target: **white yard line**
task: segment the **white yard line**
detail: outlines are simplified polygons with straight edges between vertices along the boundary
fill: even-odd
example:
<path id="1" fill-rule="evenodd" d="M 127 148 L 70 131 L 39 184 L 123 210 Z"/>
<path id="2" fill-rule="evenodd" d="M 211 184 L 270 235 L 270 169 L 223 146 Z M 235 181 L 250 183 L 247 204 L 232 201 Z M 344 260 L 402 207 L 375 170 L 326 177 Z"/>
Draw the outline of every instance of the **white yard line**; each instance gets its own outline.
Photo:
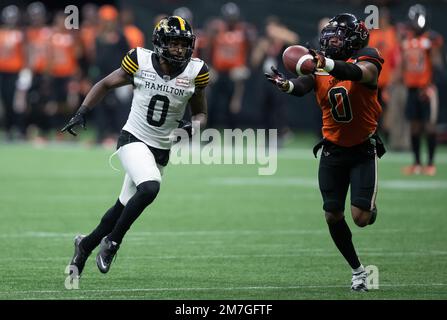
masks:
<path id="1" fill-rule="evenodd" d="M 254 286 L 232 287 L 194 287 L 172 288 L 134 288 L 112 289 L 97 289 L 63 290 L 36 290 L 0 291 L 0 295 L 23 294 L 42 294 L 79 292 L 80 293 L 87 293 L 124 292 L 167 292 L 171 291 L 175 292 L 188 291 L 255 291 L 278 290 L 312 289 L 337 288 L 349 288 L 345 285 L 297 285 L 293 286 Z M 425 284 L 419 283 L 414 284 L 381 284 L 380 287 L 392 287 L 390 288 L 399 287 L 446 287 L 447 284 L 443 283 L 429 283 Z"/>
<path id="2" fill-rule="evenodd" d="M 326 235 L 328 232 L 326 228 L 325 229 L 311 230 L 195 230 L 185 231 L 181 230 L 175 231 L 162 231 L 140 232 L 131 232 L 126 239 L 133 241 L 148 237 L 171 236 L 175 237 L 182 236 L 227 236 L 274 235 Z M 0 234 L 0 239 L 19 238 L 74 238 L 76 236 L 76 232 L 67 233 L 40 231 L 26 231 L 18 233 L 6 233 Z M 374 233 L 391 233 L 408 232 L 408 229 L 376 229 Z M 424 229 L 416 228 L 411 230 L 412 233 L 424 233 L 431 232 L 431 229 Z"/>
<path id="3" fill-rule="evenodd" d="M 120 260 L 132 261 L 139 260 L 172 260 L 219 259 L 234 259 L 257 258 L 273 259 L 282 258 L 302 258 L 303 256 L 322 257 L 340 256 L 338 252 L 334 250 L 314 249 L 302 249 L 298 248 L 293 250 L 295 253 L 273 254 L 233 254 L 211 255 L 189 254 L 191 255 L 165 255 L 153 256 L 149 255 L 145 256 L 129 256 L 121 257 Z M 447 251 L 432 250 L 414 251 L 391 251 L 369 250 L 359 250 L 359 254 L 363 256 L 387 257 L 406 256 L 443 256 L 447 255 Z M 0 258 L 0 262 L 24 262 L 29 261 L 36 262 L 63 261 L 69 261 L 71 256 L 66 256 L 64 257 L 29 258 L 20 257 L 16 258 Z"/>
<path id="4" fill-rule="evenodd" d="M 258 187 L 269 186 L 288 187 L 293 186 L 318 188 L 317 178 L 284 177 L 228 177 L 224 178 L 213 178 L 207 181 L 212 185 L 237 186 L 243 186 Z M 388 180 L 379 180 L 378 187 L 380 192 L 381 189 L 397 190 L 406 190 L 447 189 L 447 181 L 443 180 L 433 180 L 427 181 L 410 179 Z"/>

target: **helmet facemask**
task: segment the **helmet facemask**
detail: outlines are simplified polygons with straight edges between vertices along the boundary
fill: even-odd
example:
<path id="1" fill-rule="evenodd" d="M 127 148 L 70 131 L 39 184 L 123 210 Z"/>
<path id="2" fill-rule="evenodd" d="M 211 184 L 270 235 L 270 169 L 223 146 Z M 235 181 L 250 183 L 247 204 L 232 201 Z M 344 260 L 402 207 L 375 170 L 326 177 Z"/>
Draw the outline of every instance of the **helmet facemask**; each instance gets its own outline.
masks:
<path id="1" fill-rule="evenodd" d="M 326 26 L 322 31 L 320 38 L 320 48 L 322 52 L 324 52 L 325 56 L 332 59 L 341 60 L 347 60 L 352 54 L 351 50 L 347 50 L 346 37 L 347 29 L 343 27 L 338 27 Z M 338 38 L 340 42 L 339 46 L 330 45 L 332 44 L 330 42 L 332 38 Z"/>

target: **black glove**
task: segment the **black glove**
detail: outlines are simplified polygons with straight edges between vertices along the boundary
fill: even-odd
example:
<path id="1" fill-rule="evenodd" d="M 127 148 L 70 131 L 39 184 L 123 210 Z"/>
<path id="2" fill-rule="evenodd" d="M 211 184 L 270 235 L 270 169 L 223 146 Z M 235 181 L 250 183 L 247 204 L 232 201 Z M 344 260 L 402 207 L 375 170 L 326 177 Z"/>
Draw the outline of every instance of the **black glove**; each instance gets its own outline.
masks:
<path id="1" fill-rule="evenodd" d="M 264 75 L 266 76 L 267 80 L 271 82 L 278 87 L 281 91 L 286 92 L 288 91 L 290 87 L 289 80 L 286 79 L 283 74 L 282 74 L 273 66 L 271 66 L 271 71 L 272 69 L 273 74 L 265 73 Z"/>
<path id="2" fill-rule="evenodd" d="M 326 59 L 324 55 L 320 52 L 315 50 L 316 49 L 308 48 L 309 52 L 309 54 L 313 56 L 314 59 L 313 59 L 316 65 L 316 69 L 323 69 L 326 65 Z M 315 69 L 314 72 L 316 71 Z"/>
<path id="3" fill-rule="evenodd" d="M 78 125 L 81 126 L 84 130 L 86 126 L 86 116 L 88 109 L 86 106 L 81 106 L 75 114 L 69 121 L 61 130 L 61 132 L 63 132 L 67 131 L 74 136 L 77 136 L 77 133 L 72 129 Z"/>
<path id="4" fill-rule="evenodd" d="M 188 134 L 189 137 L 192 137 L 192 123 L 189 121 L 184 120 L 182 119 L 181 121 L 177 120 L 178 124 L 179 122 L 179 127 L 180 129 L 184 129 Z"/>

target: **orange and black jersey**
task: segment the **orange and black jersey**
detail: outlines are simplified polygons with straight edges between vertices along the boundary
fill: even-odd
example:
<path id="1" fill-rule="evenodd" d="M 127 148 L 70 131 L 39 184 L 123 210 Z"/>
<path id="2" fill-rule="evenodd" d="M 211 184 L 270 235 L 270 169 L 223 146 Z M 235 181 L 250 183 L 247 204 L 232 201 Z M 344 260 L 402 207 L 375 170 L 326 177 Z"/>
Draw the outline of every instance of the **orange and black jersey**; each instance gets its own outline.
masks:
<path id="1" fill-rule="evenodd" d="M 323 113 L 323 127 L 322 129 L 323 137 L 337 145 L 345 147 L 351 147 L 362 143 L 372 135 L 376 131 L 379 117 L 382 111 L 377 95 L 377 86 L 373 86 L 356 81 L 344 80 L 339 80 L 327 73 L 315 73 L 315 90 L 317 101 L 321 108 Z M 367 61 L 375 65 L 380 72 L 384 61 L 379 52 L 375 48 L 366 47 L 356 52 L 347 62 L 352 63 Z"/>
<path id="2" fill-rule="evenodd" d="M 443 39 L 441 35 L 434 31 L 428 31 L 420 35 L 416 35 L 410 29 L 405 36 L 402 42 L 403 62 L 403 76 L 405 85 L 410 88 L 423 88 L 428 86 L 432 83 L 433 71 L 433 63 L 431 54 L 432 50 L 441 48 L 443 44 Z"/>

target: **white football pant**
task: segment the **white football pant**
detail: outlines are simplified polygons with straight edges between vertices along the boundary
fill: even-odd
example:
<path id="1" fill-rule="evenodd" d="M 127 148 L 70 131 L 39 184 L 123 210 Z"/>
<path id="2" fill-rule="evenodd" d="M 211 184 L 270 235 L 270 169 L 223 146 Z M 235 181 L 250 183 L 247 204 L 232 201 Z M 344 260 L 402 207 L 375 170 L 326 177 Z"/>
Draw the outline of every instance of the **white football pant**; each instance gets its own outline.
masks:
<path id="1" fill-rule="evenodd" d="M 119 158 L 126 173 L 119 198 L 120 202 L 125 206 L 129 200 L 137 191 L 136 187 L 143 182 L 150 181 L 157 181 L 161 183 L 161 179 L 163 168 L 164 167 L 157 164 L 153 155 L 149 148 L 143 142 L 134 142 L 125 145 L 119 148 L 118 153 Z"/>

